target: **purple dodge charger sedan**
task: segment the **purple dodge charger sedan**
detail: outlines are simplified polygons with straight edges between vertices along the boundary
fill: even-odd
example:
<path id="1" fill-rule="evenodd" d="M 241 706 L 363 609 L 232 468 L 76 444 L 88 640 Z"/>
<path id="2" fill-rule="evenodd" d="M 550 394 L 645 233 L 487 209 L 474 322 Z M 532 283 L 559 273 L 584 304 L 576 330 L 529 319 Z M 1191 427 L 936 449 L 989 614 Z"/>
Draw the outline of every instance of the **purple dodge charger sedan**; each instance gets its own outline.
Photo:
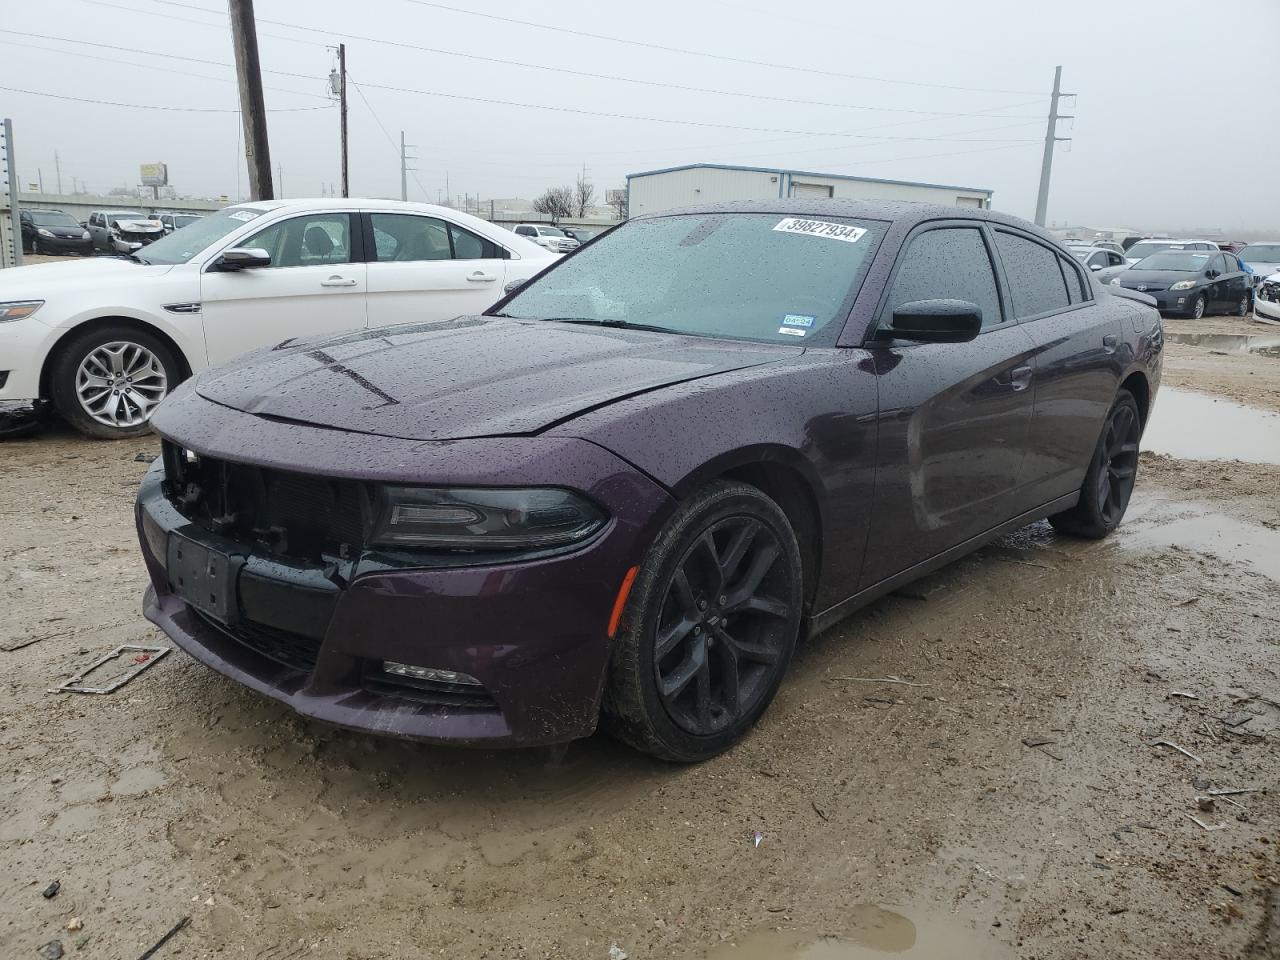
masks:
<path id="1" fill-rule="evenodd" d="M 1062 532 L 1102 538 L 1120 523 L 1134 485 L 1139 442 L 1159 381 L 1163 331 L 1150 303 L 1100 287 L 1052 237 L 1023 221 L 985 211 L 877 202 L 779 200 L 702 207 L 634 219 L 565 258 L 482 315 L 284 342 L 197 377 L 166 399 L 153 420 L 164 450 L 139 490 L 136 519 L 150 579 L 144 613 L 194 658 L 311 718 L 378 733 L 474 745 L 545 744 L 586 736 L 601 724 L 638 749 L 672 760 L 695 761 L 720 753 L 748 731 L 776 694 L 800 635 L 822 630 L 862 605 L 1020 525 L 1046 517 Z"/>

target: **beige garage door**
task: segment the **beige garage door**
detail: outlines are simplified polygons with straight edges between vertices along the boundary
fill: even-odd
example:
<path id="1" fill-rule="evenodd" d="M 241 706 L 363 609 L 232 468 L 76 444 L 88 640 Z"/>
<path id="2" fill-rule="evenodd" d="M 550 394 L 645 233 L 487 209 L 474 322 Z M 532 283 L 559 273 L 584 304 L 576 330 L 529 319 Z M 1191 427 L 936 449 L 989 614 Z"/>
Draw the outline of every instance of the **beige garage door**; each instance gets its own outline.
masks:
<path id="1" fill-rule="evenodd" d="M 833 194 L 833 187 L 829 185 L 797 182 L 792 181 L 790 192 L 792 198 L 831 198 Z"/>

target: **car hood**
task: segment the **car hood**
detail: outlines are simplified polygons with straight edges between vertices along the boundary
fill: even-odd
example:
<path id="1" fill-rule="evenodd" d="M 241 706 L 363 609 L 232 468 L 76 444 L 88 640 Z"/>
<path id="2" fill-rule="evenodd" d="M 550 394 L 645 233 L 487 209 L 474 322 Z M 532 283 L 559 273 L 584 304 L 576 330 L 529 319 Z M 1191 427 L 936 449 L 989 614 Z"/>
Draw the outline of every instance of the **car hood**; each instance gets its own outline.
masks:
<path id="1" fill-rule="evenodd" d="M 103 257 L 69 260 L 61 262 L 36 264 L 0 270 L 0 300 L 11 300 L 24 298 L 50 299 L 52 295 L 74 288 L 76 293 L 83 293 L 89 285 L 117 286 L 133 284 L 139 280 L 168 274 L 173 268 L 168 265 L 145 265 L 126 258 Z"/>
<path id="2" fill-rule="evenodd" d="M 1146 284 L 1166 287 L 1176 282 L 1190 279 L 1199 283 L 1205 279 L 1199 274 L 1182 271 L 1170 271 L 1138 270 L 1131 268 L 1121 274 L 1121 285 L 1127 287 L 1135 287 L 1141 284 Z"/>
<path id="3" fill-rule="evenodd" d="M 651 332 L 488 317 L 464 317 L 449 321 L 387 327 L 328 338 L 291 341 L 246 355 L 242 360 L 202 375 L 194 389 L 208 400 L 253 414 L 350 431 L 417 440 L 443 440 L 536 433 L 588 410 L 669 385 L 793 357 L 803 352 L 801 348 L 744 343 Z"/>
<path id="4" fill-rule="evenodd" d="M 115 220 L 112 225 L 122 231 L 128 232 L 141 233 L 158 232 L 163 230 L 163 226 L 159 221 L 149 220 Z"/>
<path id="5" fill-rule="evenodd" d="M 1267 276 L 1280 270 L 1280 262 L 1274 261 L 1251 260 L 1243 262 L 1247 263 L 1254 274 L 1260 276 Z"/>
<path id="6" fill-rule="evenodd" d="M 55 225 L 51 226 L 47 225 L 36 224 L 34 228 L 38 230 L 42 229 L 48 231 L 57 237 L 77 238 L 78 239 L 83 237 L 87 231 L 85 227 L 66 225 Z"/>

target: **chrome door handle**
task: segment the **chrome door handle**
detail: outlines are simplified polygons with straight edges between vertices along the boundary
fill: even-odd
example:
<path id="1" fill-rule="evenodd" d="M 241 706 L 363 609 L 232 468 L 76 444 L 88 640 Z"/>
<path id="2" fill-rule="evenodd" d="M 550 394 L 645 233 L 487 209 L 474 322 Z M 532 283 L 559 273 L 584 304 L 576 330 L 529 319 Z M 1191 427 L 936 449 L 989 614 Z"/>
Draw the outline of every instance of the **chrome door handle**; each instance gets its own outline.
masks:
<path id="1" fill-rule="evenodd" d="M 357 280 L 334 275 L 328 279 L 320 282 L 322 287 L 349 287 L 357 285 Z"/>
<path id="2" fill-rule="evenodd" d="M 1033 367 L 1029 365 L 1024 365 L 1012 369 L 1009 374 L 1011 387 L 1013 391 L 1020 392 L 1026 389 L 1030 384 L 1033 373 Z"/>
<path id="3" fill-rule="evenodd" d="M 467 280 L 473 282 L 492 282 L 498 278 L 494 275 L 485 274 L 480 272 L 475 272 L 467 277 Z"/>

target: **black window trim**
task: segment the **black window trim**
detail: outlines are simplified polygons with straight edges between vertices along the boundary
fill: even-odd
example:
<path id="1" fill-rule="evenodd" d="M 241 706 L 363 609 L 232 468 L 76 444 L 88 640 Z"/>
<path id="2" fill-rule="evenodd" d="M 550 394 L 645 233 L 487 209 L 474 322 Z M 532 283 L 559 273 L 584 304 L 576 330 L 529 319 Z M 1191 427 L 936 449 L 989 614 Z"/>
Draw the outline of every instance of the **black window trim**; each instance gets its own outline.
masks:
<path id="1" fill-rule="evenodd" d="M 1082 277 L 1082 283 L 1086 298 L 1077 303 L 1070 303 L 1066 306 L 1021 318 L 1017 317 L 1012 304 L 1012 292 L 994 234 L 998 232 L 1003 232 L 1038 244 L 1056 255 L 1061 268 L 1071 260 L 1070 267 L 1080 275 L 1080 271 L 1073 258 L 1066 255 L 1054 245 L 1033 234 L 1013 226 L 1002 223 L 988 225 L 988 229 L 992 231 L 992 246 L 995 250 L 998 275 L 1002 286 L 1008 293 L 1010 325 L 1034 322 L 1038 320 L 1093 306 L 1096 302 L 1093 294 L 1092 277 Z M 1069 301 L 1071 294 L 1064 274 L 1063 279 Z"/>
<path id="2" fill-rule="evenodd" d="M 987 221 L 978 219 L 958 218 L 942 220 L 924 221 L 912 227 L 896 251 L 892 269 L 883 285 L 879 301 L 875 310 L 873 323 L 869 327 L 863 346 L 877 345 L 882 346 L 895 341 L 888 339 L 876 339 L 879 331 L 888 329 L 890 319 L 885 316 L 892 291 L 904 259 L 904 255 L 916 238 L 928 232 L 944 229 L 973 229 L 978 232 L 991 262 L 992 274 L 1002 315 L 999 322 L 988 326 L 984 325 L 979 332 L 978 337 L 1013 325 L 1011 303 L 1006 295 L 992 237 L 988 236 Z"/>

